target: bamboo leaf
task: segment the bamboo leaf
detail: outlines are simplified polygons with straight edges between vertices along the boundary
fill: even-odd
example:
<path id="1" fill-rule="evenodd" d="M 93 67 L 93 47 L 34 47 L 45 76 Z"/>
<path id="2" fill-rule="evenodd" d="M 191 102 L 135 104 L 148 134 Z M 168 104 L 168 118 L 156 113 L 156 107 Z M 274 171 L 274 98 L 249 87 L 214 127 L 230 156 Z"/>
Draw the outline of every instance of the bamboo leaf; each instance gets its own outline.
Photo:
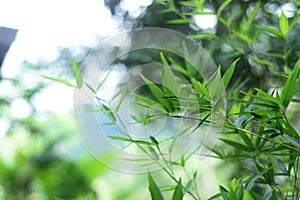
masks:
<path id="1" fill-rule="evenodd" d="M 95 94 L 96 92 L 91 85 L 90 85 L 86 82 L 84 82 L 87 87 L 88 87 L 91 92 Z"/>
<path id="2" fill-rule="evenodd" d="M 111 68 L 110 69 L 104 78 L 98 85 L 96 89 L 96 92 L 100 90 L 98 89 L 102 89 L 101 88 L 105 82 L 112 71 L 113 69 L 113 67 Z"/>
<path id="3" fill-rule="evenodd" d="M 183 192 L 181 179 L 180 178 L 173 194 L 172 199 L 173 200 L 182 200 L 183 198 Z"/>
<path id="4" fill-rule="evenodd" d="M 267 32 L 279 37 L 284 38 L 284 35 L 280 32 L 274 29 L 263 26 L 257 25 L 256 27 Z"/>
<path id="5" fill-rule="evenodd" d="M 235 60 L 226 71 L 224 74 L 222 79 L 223 79 L 224 88 L 226 88 L 228 85 L 232 77 L 235 67 L 237 63 L 240 59 L 239 58 Z"/>
<path id="6" fill-rule="evenodd" d="M 221 138 L 219 139 L 221 140 L 225 143 L 239 150 L 245 151 L 247 152 L 251 152 L 252 150 L 252 149 L 246 146 L 234 141 Z"/>
<path id="7" fill-rule="evenodd" d="M 285 108 L 287 108 L 287 107 L 295 94 L 300 87 L 299 75 L 300 73 L 300 60 L 299 58 L 292 72 L 284 86 L 282 92 L 281 97 L 281 101 L 280 101 Z"/>
<path id="8" fill-rule="evenodd" d="M 191 38 L 194 39 L 205 39 L 210 38 L 217 39 L 218 38 L 215 34 L 205 33 L 207 34 L 202 34 L 188 36 Z"/>
<path id="9" fill-rule="evenodd" d="M 157 146 L 158 144 L 159 146 L 159 143 L 154 136 L 150 136 L 149 139 L 150 137 L 151 142 Z"/>
<path id="10" fill-rule="evenodd" d="M 233 29 L 233 34 L 238 38 L 241 40 L 250 44 L 252 42 L 251 38 L 250 38 L 244 34 L 237 31 L 234 31 Z"/>
<path id="11" fill-rule="evenodd" d="M 71 87 L 76 87 L 76 86 L 69 82 L 65 80 L 51 77 L 43 75 L 41 75 L 42 77 L 52 81 L 60 83 Z"/>
<path id="12" fill-rule="evenodd" d="M 202 84 L 200 82 L 193 78 L 192 81 L 193 83 L 193 87 L 198 94 L 203 94 L 207 99 L 211 99 L 208 89 Z"/>
<path id="13" fill-rule="evenodd" d="M 283 11 L 282 11 L 280 19 L 280 24 L 279 22 L 281 33 L 282 33 L 285 38 L 287 34 L 288 34 L 289 30 L 289 24 L 288 20 Z"/>
<path id="14" fill-rule="evenodd" d="M 222 5 L 218 8 L 217 12 L 217 16 L 220 16 L 221 12 L 233 1 L 231 0 L 228 0 L 224 1 Z"/>
<path id="15" fill-rule="evenodd" d="M 164 200 L 164 199 L 161 192 L 159 188 L 152 177 L 150 173 L 148 173 L 148 175 L 149 189 L 151 196 L 152 200 Z"/>
<path id="16" fill-rule="evenodd" d="M 271 62 L 267 60 L 263 59 L 256 58 L 252 58 L 253 60 L 254 61 L 259 64 L 268 65 L 266 66 L 274 67 L 274 64 Z"/>
<path id="17" fill-rule="evenodd" d="M 166 96 L 162 90 L 152 82 L 142 75 L 141 76 L 141 77 L 148 87 L 152 93 L 156 98 L 162 105 L 166 110 L 168 112 L 172 112 L 173 110 L 171 102 L 166 98 L 165 98 Z"/>
<path id="18" fill-rule="evenodd" d="M 160 55 L 160 57 L 163 65 L 162 70 L 162 83 L 164 87 L 166 95 L 167 93 L 168 95 L 168 91 L 171 90 L 171 92 L 177 96 L 179 96 L 179 92 L 177 83 L 176 78 L 171 69 L 171 68 L 165 58 L 161 50 Z"/>
<path id="19" fill-rule="evenodd" d="M 82 77 L 79 70 L 75 60 L 73 58 L 72 61 L 72 68 L 75 79 L 77 84 L 77 88 L 81 88 L 82 86 Z"/>
<path id="20" fill-rule="evenodd" d="M 255 7 L 250 16 L 249 19 L 248 19 L 246 24 L 244 28 L 244 33 L 247 33 L 251 25 L 252 25 L 255 18 L 260 7 L 260 1 L 258 1 L 255 6 Z"/>
<path id="21" fill-rule="evenodd" d="M 191 20 L 185 19 L 174 19 L 170 20 L 165 21 L 169 24 L 187 24 L 191 23 Z"/>
<path id="22" fill-rule="evenodd" d="M 118 136 L 107 136 L 110 138 L 114 140 L 126 141 L 127 142 L 139 144 L 149 145 L 153 145 L 153 143 L 148 141 L 140 140 L 135 140 L 130 138 Z"/>

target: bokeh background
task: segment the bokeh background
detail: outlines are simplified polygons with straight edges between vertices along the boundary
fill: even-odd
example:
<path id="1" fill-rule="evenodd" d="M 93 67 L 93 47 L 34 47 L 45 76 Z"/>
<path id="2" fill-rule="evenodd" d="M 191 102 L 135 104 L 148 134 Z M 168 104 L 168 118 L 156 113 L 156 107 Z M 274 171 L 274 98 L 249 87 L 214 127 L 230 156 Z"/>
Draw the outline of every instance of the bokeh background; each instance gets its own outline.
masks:
<path id="1" fill-rule="evenodd" d="M 80 64 L 91 50 L 96 47 L 104 39 L 121 31 L 128 30 L 133 28 L 154 26 L 173 29 L 188 35 L 215 33 L 221 37 L 229 37 L 215 15 L 199 15 L 192 17 L 195 23 L 191 24 L 166 23 L 170 20 L 177 19 L 178 15 L 171 13 L 160 14 L 166 7 L 151 0 L 47 0 L 43 1 L 33 0 L 24 1 L 14 0 L 8 1 L 0 0 L 0 64 L 1 68 L 0 83 L 0 199 L 26 199 L 30 200 L 45 199 L 101 199 L 105 200 L 134 199 L 150 199 L 146 178 L 145 174 L 128 174 L 115 171 L 106 167 L 89 154 L 82 145 L 78 136 L 72 112 L 73 94 L 73 89 L 44 79 L 39 75 L 48 75 L 73 81 L 71 63 L 72 57 Z M 238 57 L 242 57 L 238 65 L 235 78 L 244 77 L 249 81 L 243 87 L 250 85 L 258 85 L 263 87 L 274 83 L 267 70 L 242 55 L 233 55 L 229 46 L 210 39 L 199 40 L 199 43 L 209 51 L 217 65 L 227 66 Z M 219 185 L 229 180 L 235 168 L 229 163 L 222 163 L 208 157 L 205 161 L 195 160 L 197 166 L 204 171 L 200 176 L 203 180 L 201 187 L 204 194 L 216 194 Z M 299 24 L 298 21 L 285 46 L 270 35 L 261 35 L 259 41 L 253 45 L 253 54 L 263 54 L 270 50 L 280 52 L 282 48 L 294 47 L 288 65 L 292 65 L 300 55 Z M 299 10 L 299 1 L 262 1 L 262 10 L 257 17 L 260 22 L 275 27 L 283 10 L 289 19 L 293 18 Z M 234 14 L 233 21 L 250 14 L 255 5 L 256 1 L 248 1 L 233 1 L 229 9 L 223 12 L 224 17 Z M 128 68 L 143 63 L 155 60 L 156 56 L 151 51 L 147 54 L 137 52 L 118 61 Z M 223 1 L 213 1 L 205 7 L 207 12 L 215 12 Z M 174 1 L 175 5 L 184 12 L 188 8 Z M 281 60 L 271 60 L 279 66 L 284 66 Z M 294 121 L 295 126 L 299 131 L 299 121 Z M 231 26 L 238 26 L 237 22 Z"/>

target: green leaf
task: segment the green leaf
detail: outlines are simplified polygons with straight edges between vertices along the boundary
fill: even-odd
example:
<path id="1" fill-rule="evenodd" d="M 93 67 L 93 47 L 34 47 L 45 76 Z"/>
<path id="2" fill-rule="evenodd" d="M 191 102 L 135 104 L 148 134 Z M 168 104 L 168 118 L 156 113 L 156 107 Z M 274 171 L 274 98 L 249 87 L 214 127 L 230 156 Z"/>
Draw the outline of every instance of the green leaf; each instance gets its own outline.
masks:
<path id="1" fill-rule="evenodd" d="M 153 145 L 153 143 L 148 141 L 140 140 L 135 140 L 130 138 L 118 136 L 107 136 L 110 138 L 114 140 L 117 140 L 129 142 L 139 144 L 149 145 Z"/>
<path id="2" fill-rule="evenodd" d="M 222 193 L 218 193 L 214 195 L 209 198 L 208 200 L 212 200 L 219 199 L 224 195 Z"/>
<path id="3" fill-rule="evenodd" d="M 121 98 L 116 108 L 115 112 L 117 113 L 119 110 L 121 106 L 121 105 L 123 102 L 125 98 L 127 89 L 127 85 L 121 88 L 122 92 Z"/>
<path id="4" fill-rule="evenodd" d="M 243 41 L 250 44 L 252 42 L 251 38 L 250 38 L 244 34 L 237 31 L 234 31 L 233 29 L 233 34 L 238 38 Z"/>
<path id="5" fill-rule="evenodd" d="M 287 34 L 288 34 L 289 30 L 289 24 L 288 20 L 283 11 L 282 11 L 280 19 L 280 25 L 279 23 L 281 32 L 282 33 L 285 38 Z"/>
<path id="6" fill-rule="evenodd" d="M 252 149 L 254 149 L 254 144 L 253 146 L 251 139 L 248 137 L 249 136 L 244 133 L 245 132 L 239 131 L 239 134 L 242 139 L 247 146 Z"/>
<path id="7" fill-rule="evenodd" d="M 297 91 L 300 87 L 299 75 L 300 71 L 300 60 L 299 58 L 292 72 L 283 88 L 281 96 L 281 102 L 284 107 L 287 108 L 287 107 L 291 101 L 293 97 Z"/>
<path id="8" fill-rule="evenodd" d="M 168 92 L 167 91 L 169 90 L 177 96 L 179 96 L 179 92 L 177 82 L 175 76 L 172 71 L 171 68 L 165 58 L 162 52 L 161 50 L 160 55 L 160 57 L 163 65 L 162 70 L 162 83 L 164 87 L 169 89 L 166 91 L 165 89 L 166 94 L 168 94 Z"/>
<path id="9" fill-rule="evenodd" d="M 211 99 L 208 89 L 202 84 L 198 81 L 196 79 L 192 78 L 193 86 L 193 87 L 198 94 L 203 94 L 207 99 Z"/>
<path id="10" fill-rule="evenodd" d="M 106 112 L 108 117 L 113 121 L 111 122 L 116 122 L 116 116 L 115 118 L 114 114 L 109 107 L 103 104 L 102 105 L 104 112 Z"/>
<path id="11" fill-rule="evenodd" d="M 181 178 L 180 178 L 173 194 L 172 199 L 173 200 L 182 200 L 183 198 L 183 192 Z"/>
<path id="12" fill-rule="evenodd" d="M 75 60 L 73 58 L 72 60 L 72 68 L 74 76 L 76 80 L 77 86 L 77 88 L 81 88 L 82 86 L 82 77 L 79 70 Z"/>
<path id="13" fill-rule="evenodd" d="M 252 60 L 259 64 L 268 65 L 266 66 L 274 67 L 274 64 L 271 62 L 267 60 L 263 59 L 256 58 L 252 58 Z"/>
<path id="14" fill-rule="evenodd" d="M 232 77 L 235 67 L 237 63 L 240 59 L 239 58 L 235 60 L 226 71 L 224 74 L 222 79 L 223 79 L 224 88 L 226 88 L 228 85 Z"/>
<path id="15" fill-rule="evenodd" d="M 277 159 L 277 165 L 281 172 L 283 172 L 284 175 L 288 175 L 288 171 L 285 166 L 285 165 L 281 160 Z"/>
<path id="16" fill-rule="evenodd" d="M 148 148 L 152 157 L 152 159 L 156 160 L 157 162 L 159 160 L 159 156 L 155 150 L 152 146 L 148 146 Z"/>
<path id="17" fill-rule="evenodd" d="M 149 139 L 150 137 L 151 142 L 157 146 L 158 144 L 159 146 L 159 143 L 154 136 L 150 136 Z"/>
<path id="18" fill-rule="evenodd" d="M 168 112 L 172 112 L 173 110 L 171 102 L 166 98 L 165 98 L 166 96 L 162 90 L 152 82 L 142 75 L 140 75 L 143 80 L 146 84 L 152 93 L 156 98 L 162 105 L 166 110 Z"/>
<path id="19" fill-rule="evenodd" d="M 161 192 L 159 188 L 152 177 L 150 173 L 148 173 L 148 174 L 149 190 L 151 195 L 151 199 L 154 200 L 162 200 L 164 199 Z"/>
<path id="20" fill-rule="evenodd" d="M 84 82 L 85 84 L 90 90 L 93 94 L 96 94 L 96 92 L 91 85 L 90 85 L 86 82 Z"/>
<path id="21" fill-rule="evenodd" d="M 50 77 L 43 75 L 41 75 L 42 77 L 50 80 L 56 82 L 61 83 L 68 86 L 73 87 L 77 87 L 75 86 L 71 83 L 65 80 L 56 78 Z"/>
<path id="22" fill-rule="evenodd" d="M 254 199 L 251 195 L 247 190 L 243 190 L 243 200 L 254 200 Z"/>
<path id="23" fill-rule="evenodd" d="M 300 150 L 300 141 L 295 140 L 295 139 L 290 136 L 286 134 L 285 134 L 282 136 L 290 142 L 296 147 Z"/>
<path id="24" fill-rule="evenodd" d="M 228 0 L 224 1 L 222 5 L 218 8 L 217 12 L 217 16 L 220 16 L 221 12 L 233 1 L 231 0 Z"/>
<path id="25" fill-rule="evenodd" d="M 162 112 L 165 112 L 165 110 L 162 105 L 153 100 L 146 97 L 141 96 L 141 95 L 134 94 L 135 97 L 137 97 L 137 99 L 149 105 L 140 104 L 142 103 L 137 103 L 138 105 L 149 108 L 155 110 Z"/>
<path id="26" fill-rule="evenodd" d="M 260 1 L 258 1 L 255 6 L 255 7 L 250 16 L 249 19 L 248 19 L 243 31 L 245 32 L 243 33 L 247 33 L 250 27 L 253 23 L 254 19 L 255 18 L 260 7 Z"/>
<path id="27" fill-rule="evenodd" d="M 112 71 L 114 67 L 115 66 L 111 67 L 110 69 L 104 78 L 98 85 L 96 89 L 96 92 L 100 90 L 98 89 L 102 89 L 101 88 L 105 82 Z"/>
<path id="28" fill-rule="evenodd" d="M 256 27 L 267 32 L 282 38 L 284 38 L 284 35 L 280 32 L 274 29 L 263 26 L 257 25 Z"/>
<path id="29" fill-rule="evenodd" d="M 291 30 L 298 22 L 300 18 L 300 17 L 299 13 L 296 17 L 295 16 L 292 22 L 289 27 L 289 30 Z"/>
<path id="30" fill-rule="evenodd" d="M 191 20 L 185 19 L 174 19 L 170 20 L 165 21 L 169 24 L 187 24 L 191 23 Z"/>
<path id="31" fill-rule="evenodd" d="M 215 34 L 205 33 L 207 34 L 202 34 L 188 36 L 191 38 L 194 39 L 205 39 L 210 38 L 217 39 L 218 38 Z"/>
<path id="32" fill-rule="evenodd" d="M 239 150 L 245 151 L 247 152 L 251 152 L 252 150 L 252 149 L 246 146 L 234 141 L 221 138 L 219 139 L 221 140 L 225 143 Z"/>

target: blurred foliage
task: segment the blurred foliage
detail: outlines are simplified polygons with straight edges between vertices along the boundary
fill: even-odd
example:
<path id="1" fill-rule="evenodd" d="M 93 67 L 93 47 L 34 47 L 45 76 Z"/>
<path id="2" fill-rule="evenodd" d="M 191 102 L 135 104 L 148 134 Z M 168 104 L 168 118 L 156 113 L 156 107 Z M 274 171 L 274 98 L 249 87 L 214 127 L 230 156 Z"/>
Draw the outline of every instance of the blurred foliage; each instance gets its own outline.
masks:
<path id="1" fill-rule="evenodd" d="M 236 199 L 299 199 L 299 107 L 296 106 L 299 101 L 299 90 L 294 91 L 294 85 L 299 85 L 299 75 L 293 69 L 300 55 L 300 43 L 299 8 L 300 4 L 299 0 L 245 1 L 228 0 L 224 1 L 210 1 L 194 0 L 190 1 L 158 0 L 147 7 L 143 7 L 137 17 L 120 7 L 121 0 L 107 0 L 106 3 L 114 16 L 119 18 L 123 29 L 147 26 L 170 28 L 185 34 L 196 40 L 208 51 L 217 65 L 221 65 L 223 78 L 232 62 L 239 59 L 228 87 L 228 108 L 226 112 L 227 128 L 221 142 L 214 148 L 212 157 L 216 157 L 223 161 L 216 170 L 227 184 L 219 187 L 220 192 L 211 198 Z M 0 107 L 1 119 L 5 119 L 9 125 L 6 135 L 0 139 L 0 199 L 96 199 L 101 197 L 105 199 L 149 199 L 151 194 L 153 199 L 163 199 L 160 189 L 171 198 L 181 199 L 184 193 L 195 192 L 188 188 L 197 189 L 194 180 L 199 177 L 193 170 L 189 180 L 175 177 L 175 185 L 165 180 L 157 180 L 163 175 L 153 176 L 149 175 L 150 194 L 144 198 L 146 176 L 135 177 L 133 183 L 128 183 L 128 175 L 118 179 L 121 175 L 116 172 L 111 172 L 97 161 L 87 155 L 80 145 L 69 116 L 59 116 L 53 113 L 40 113 L 33 104 L 33 99 L 47 87 L 46 83 L 35 78 L 31 79 L 32 74 L 52 74 L 51 68 L 44 68 L 45 65 L 54 66 L 57 71 L 53 73 L 59 76 L 68 79 L 72 76 L 71 58 L 81 62 L 90 51 L 89 47 L 81 47 L 80 54 L 72 53 L 71 49 L 61 48 L 59 57 L 51 65 L 45 61 L 36 64 L 26 63 L 17 77 L 13 79 L 3 79 L 0 84 L 5 84 L 8 92 L 0 94 Z M 141 64 L 159 60 L 160 56 L 157 51 L 148 50 L 133 53 L 116 61 L 125 64 L 128 68 Z M 17 117 L 11 111 L 11 103 L 17 99 L 24 99 L 30 108 L 30 114 L 24 117 Z M 212 15 L 217 21 L 216 27 L 202 28 L 197 23 L 197 17 Z M 183 158 L 180 162 L 174 162 L 175 166 L 187 167 L 187 159 Z M 280 10 L 286 7 L 293 10 L 282 14 Z M 293 74 L 297 77 L 294 81 L 286 81 Z M 291 97 L 288 91 L 294 92 L 296 98 Z M 70 153 L 63 154 L 64 146 Z M 73 140 L 75 148 L 68 146 Z M 235 170 L 227 166 L 233 164 Z M 115 184 L 123 186 L 115 189 Z M 171 186 L 162 188 L 162 184 Z M 150 140 L 156 144 L 155 138 Z M 179 64 L 185 63 L 179 60 Z"/>

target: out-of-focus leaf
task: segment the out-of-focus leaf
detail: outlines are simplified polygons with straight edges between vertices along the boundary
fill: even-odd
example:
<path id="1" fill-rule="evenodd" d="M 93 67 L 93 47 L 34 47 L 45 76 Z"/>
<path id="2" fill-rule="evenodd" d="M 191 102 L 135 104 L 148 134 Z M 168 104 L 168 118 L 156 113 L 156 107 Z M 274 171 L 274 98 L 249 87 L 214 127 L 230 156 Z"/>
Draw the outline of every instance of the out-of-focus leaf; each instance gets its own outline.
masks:
<path id="1" fill-rule="evenodd" d="M 152 146 L 148 146 L 149 151 L 152 157 L 152 159 L 157 160 L 159 160 L 159 156 L 156 151 Z"/>
<path id="2" fill-rule="evenodd" d="M 259 64 L 268 65 L 266 66 L 274 67 L 274 64 L 271 62 L 267 60 L 263 59 L 256 58 L 252 58 L 252 60 Z"/>
<path id="3" fill-rule="evenodd" d="M 84 82 L 85 84 L 93 94 L 96 94 L 96 92 L 94 88 L 86 82 Z"/>
<path id="4" fill-rule="evenodd" d="M 169 90 L 178 97 L 179 96 L 179 92 L 177 83 L 176 78 L 172 71 L 170 66 L 169 65 L 162 52 L 160 52 L 160 57 L 163 65 L 162 68 L 162 83 L 164 87 L 165 91 L 165 93 L 171 96 L 168 92 Z"/>
<path id="5" fill-rule="evenodd" d="M 116 118 L 113 112 L 114 111 L 110 111 L 112 110 L 107 106 L 103 104 L 102 105 L 103 109 L 106 114 L 107 112 L 108 117 L 113 121 L 111 122 L 116 122 Z"/>
<path id="6" fill-rule="evenodd" d="M 283 137 L 293 144 L 295 146 L 300 149 L 300 145 L 299 141 L 297 141 L 293 138 L 290 136 L 286 134 L 284 134 Z"/>
<path id="7" fill-rule="evenodd" d="M 279 168 L 282 173 L 283 171 L 283 174 L 288 175 L 288 171 L 285 166 L 283 162 L 281 160 L 277 159 L 277 163 L 278 167 Z"/>
<path id="8" fill-rule="evenodd" d="M 194 39 L 205 39 L 210 38 L 217 39 L 218 37 L 214 34 L 206 33 L 208 34 L 202 34 L 188 36 L 191 38 Z"/>
<path id="9" fill-rule="evenodd" d="M 254 200 L 254 199 L 251 195 L 247 190 L 243 190 L 243 200 Z"/>
<path id="10" fill-rule="evenodd" d="M 250 152 L 253 150 L 247 146 L 244 145 L 234 141 L 222 138 L 219 139 L 221 140 L 225 143 L 239 150 L 246 151 L 246 152 Z"/>
<path id="11" fill-rule="evenodd" d="M 226 71 L 223 76 L 222 80 L 223 80 L 224 87 L 225 89 L 228 85 L 231 79 L 236 65 L 239 60 L 239 58 L 235 60 Z"/>
<path id="12" fill-rule="evenodd" d="M 274 29 L 263 26 L 257 25 L 256 27 L 267 32 L 279 37 L 284 38 L 284 35 L 280 32 Z"/>
<path id="13" fill-rule="evenodd" d="M 65 80 L 51 77 L 43 75 L 41 75 L 42 77 L 50 80 L 56 82 L 66 85 L 72 87 L 77 87 L 75 86 L 71 83 Z"/>
<path id="14" fill-rule="evenodd" d="M 220 16 L 221 12 L 233 1 L 231 0 L 226 0 L 226 2 L 225 0 L 219 8 L 218 8 L 217 12 L 217 16 Z"/>
<path id="15" fill-rule="evenodd" d="M 187 24 L 191 23 L 191 20 L 187 19 L 174 19 L 170 20 L 165 21 L 169 24 Z"/>
<path id="16" fill-rule="evenodd" d="M 245 32 L 243 33 L 247 33 L 251 25 L 252 25 L 255 18 L 260 7 L 260 1 L 258 1 L 255 6 L 249 18 L 250 19 L 248 19 L 243 31 Z"/>
<path id="17" fill-rule="evenodd" d="M 136 140 L 124 137 L 118 136 L 107 136 L 110 138 L 114 140 L 117 140 L 129 142 L 139 144 L 149 145 L 153 145 L 154 144 L 148 141 L 140 140 Z"/>
<path id="18" fill-rule="evenodd" d="M 181 179 L 180 178 L 173 194 L 172 199 L 173 200 L 182 200 L 183 198 L 183 192 Z"/>
<path id="19" fill-rule="evenodd" d="M 300 60 L 299 58 L 292 72 L 284 86 L 284 87 L 282 91 L 281 98 L 281 102 L 284 107 L 287 108 L 287 107 L 295 94 L 300 87 L 300 81 L 299 77 L 300 69 Z"/>
<path id="20" fill-rule="evenodd" d="M 280 23 L 278 24 L 280 24 L 280 28 L 281 32 L 284 36 L 285 38 L 287 34 L 288 34 L 289 30 L 289 24 L 288 20 L 283 11 L 282 11 L 280 19 Z"/>
<path id="21" fill-rule="evenodd" d="M 149 189 L 151 196 L 152 200 L 164 200 L 163 196 L 159 188 L 152 177 L 150 173 L 148 173 L 148 175 Z"/>
<path id="22" fill-rule="evenodd" d="M 113 67 L 112 67 L 105 76 L 103 80 L 99 83 L 96 89 L 96 92 L 100 90 L 98 89 L 102 89 L 101 88 L 106 81 L 108 77 L 113 69 Z"/>
<path id="23" fill-rule="evenodd" d="M 151 142 L 157 146 L 158 144 L 159 146 L 159 143 L 154 136 L 150 136 L 149 139 L 150 137 Z"/>
<path id="24" fill-rule="evenodd" d="M 125 99 L 127 88 L 127 86 L 125 86 L 121 88 L 122 92 L 121 91 L 122 96 L 121 94 L 121 99 L 120 99 L 116 108 L 115 112 L 118 112 L 122 104 L 124 99 Z"/>
<path id="25" fill-rule="evenodd" d="M 77 84 L 77 88 L 81 88 L 82 86 L 82 77 L 78 68 L 76 61 L 73 59 L 72 60 L 72 68 L 75 79 Z"/>
<path id="26" fill-rule="evenodd" d="M 237 31 L 233 31 L 233 33 L 236 37 L 245 42 L 250 44 L 252 42 L 251 38 L 250 38 L 244 34 Z"/>
<path id="27" fill-rule="evenodd" d="M 214 195 L 207 199 L 210 200 L 220 199 L 223 195 L 222 193 L 218 193 Z"/>

